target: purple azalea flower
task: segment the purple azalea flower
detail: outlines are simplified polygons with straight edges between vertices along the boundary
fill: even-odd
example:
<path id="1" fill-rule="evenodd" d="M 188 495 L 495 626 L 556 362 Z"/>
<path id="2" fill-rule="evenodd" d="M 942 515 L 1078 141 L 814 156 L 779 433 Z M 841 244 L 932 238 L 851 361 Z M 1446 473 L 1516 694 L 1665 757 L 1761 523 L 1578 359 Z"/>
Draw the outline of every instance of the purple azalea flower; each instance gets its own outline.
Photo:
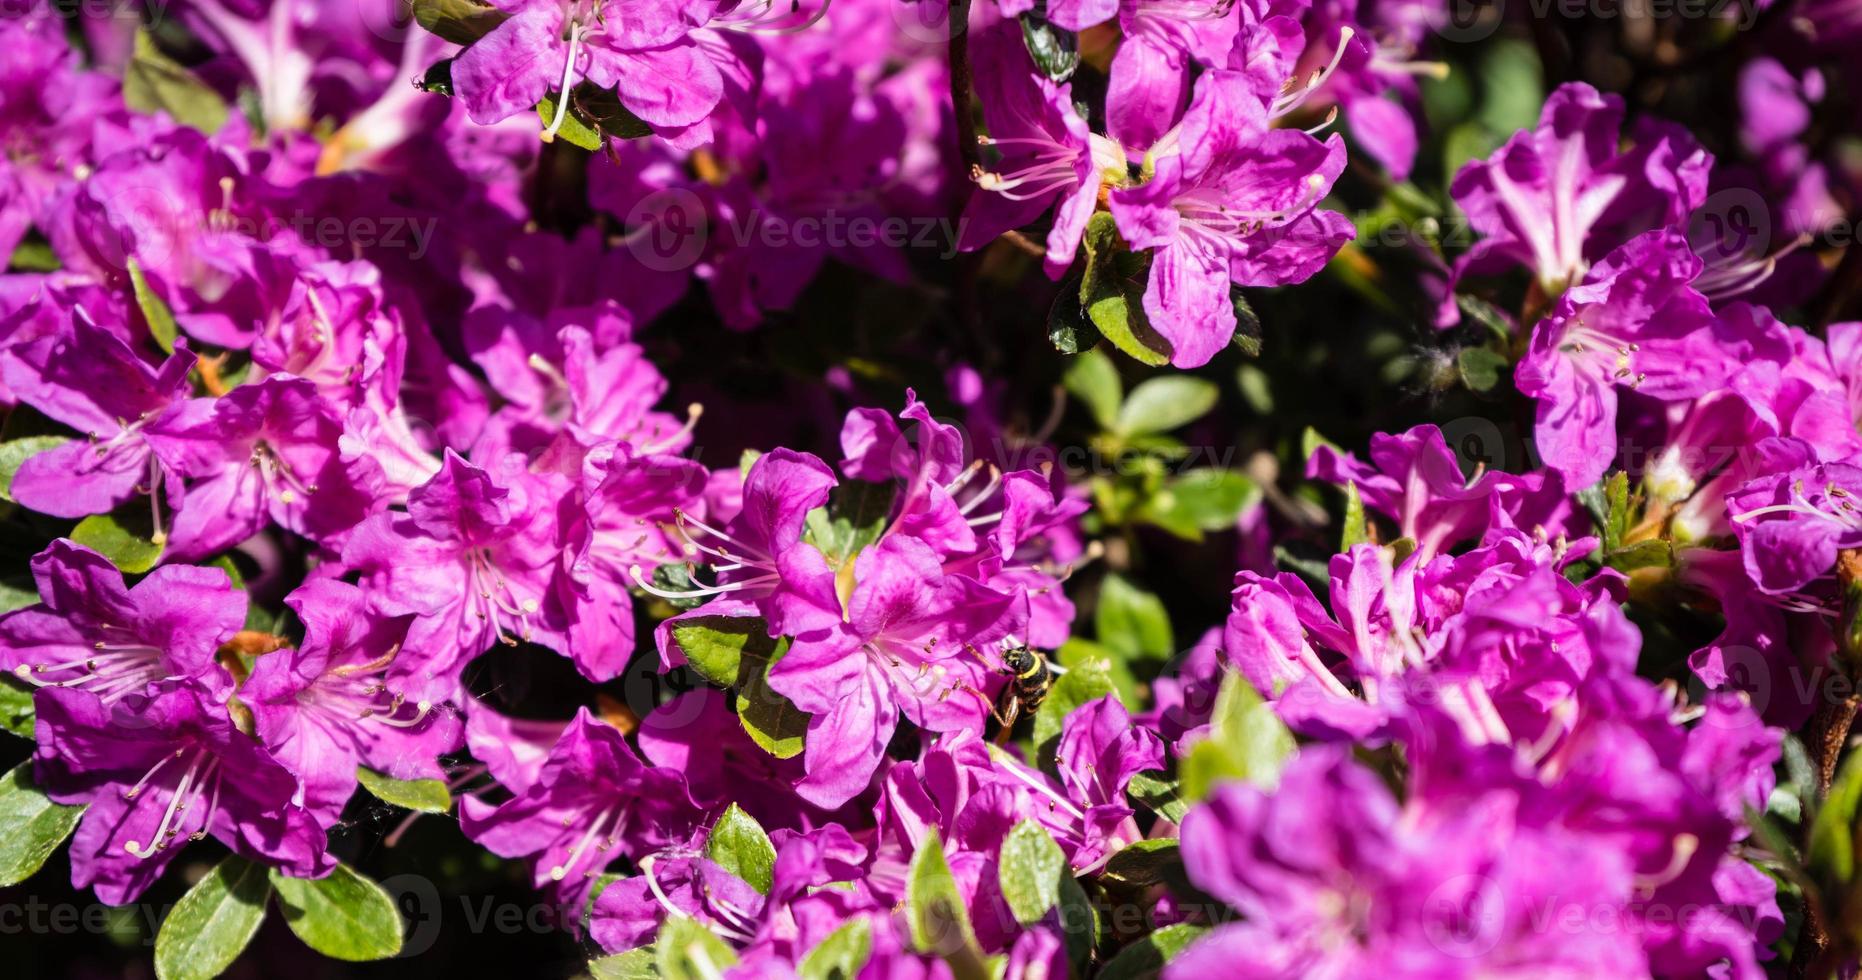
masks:
<path id="1" fill-rule="evenodd" d="M 551 601 L 552 579 L 560 563 L 555 503 L 561 493 L 555 481 L 523 471 L 521 457 L 508 456 L 497 478 L 448 451 L 439 474 L 410 494 L 407 511 L 378 513 L 356 528 L 344 547 L 344 563 L 362 572 L 361 582 L 375 610 L 387 616 L 415 616 L 405 643 L 407 656 L 396 659 L 388 674 L 407 697 L 434 702 L 454 697 L 458 667 L 500 642 L 533 641 L 564 650 L 557 609 Z"/>
<path id="2" fill-rule="evenodd" d="M 933 551 L 915 538 L 892 534 L 859 554 L 852 566 L 853 585 L 843 607 L 833 586 L 835 574 L 823 565 L 816 573 L 816 593 L 836 597 L 835 606 L 819 610 L 827 626 L 798 634 L 787 653 L 770 668 L 770 685 L 811 715 L 804 758 L 808 775 L 795 789 L 804 800 L 832 809 L 867 787 L 902 713 L 918 727 L 934 732 L 982 728 L 992 671 L 982 658 L 965 647 L 982 647 L 1021 631 L 1026 620 L 1026 603 L 958 575 L 945 575 Z"/>
<path id="3" fill-rule="evenodd" d="M 1152 326 L 1172 344 L 1172 364 L 1185 368 L 1203 365 L 1229 343 L 1236 323 L 1228 285 L 1275 285 L 1303 281 L 1317 271 L 1353 233 L 1345 216 L 1316 208 L 1345 164 L 1343 141 L 1336 135 L 1323 144 L 1302 131 L 1269 128 L 1268 108 L 1240 73 L 1217 69 L 1202 76 L 1178 131 L 1177 152 L 1156 155 L 1156 173 L 1148 182 L 1112 192 L 1109 203 L 1123 238 L 1135 249 L 1154 250 L 1144 308 Z"/>
<path id="4" fill-rule="evenodd" d="M 972 175 L 978 186 L 964 211 L 962 248 L 979 249 L 1006 231 L 1030 224 L 1051 208 L 1056 209 L 1053 225 L 1046 237 L 1045 267 L 1052 278 L 1060 278 L 1073 261 L 1107 175 L 1124 181 L 1127 162 L 1125 150 L 1108 137 L 1092 133 L 1075 110 L 1070 85 L 1050 81 L 1030 65 L 1018 23 L 1005 21 L 976 32 L 973 58 L 979 69 L 978 94 L 990 132 L 982 141 L 1000 154 L 992 168 Z"/>
<path id="5" fill-rule="evenodd" d="M 1414 977 L 1474 977 L 1505 968 L 1525 975 L 1570 976 L 1634 975 L 1648 970 L 1644 954 L 1627 930 L 1583 930 L 1573 933 L 1540 927 L 1536 914 L 1619 907 L 1632 899 L 1631 876 L 1620 856 L 1571 836 L 1522 826 L 1522 804 L 1501 791 L 1442 811 L 1405 812 L 1375 774 L 1351 761 L 1344 748 L 1306 748 L 1289 764 L 1272 796 L 1243 782 L 1226 783 L 1183 820 L 1182 848 L 1192 882 L 1241 911 L 1246 921 L 1220 926 L 1167 964 L 1163 975 L 1172 980 L 1236 971 L 1260 977 L 1352 976 L 1368 970 Z"/>
<path id="6" fill-rule="evenodd" d="M 1492 498 L 1499 482 L 1494 475 L 1479 473 L 1471 480 L 1463 475 L 1459 461 L 1435 425 L 1420 425 L 1400 435 L 1377 433 L 1370 440 L 1371 465 L 1364 464 L 1351 455 L 1328 446 L 1317 447 L 1308 463 L 1307 476 L 1340 485 L 1355 484 L 1366 507 L 1398 522 L 1399 535 L 1413 539 L 1426 560 L 1446 548 L 1481 533 L 1488 523 Z"/>
<path id="7" fill-rule="evenodd" d="M 211 835 L 240 854 L 297 877 L 319 877 L 331 871 L 335 861 L 326 854 L 324 825 L 292 800 L 297 788 L 295 777 L 246 734 L 236 729 L 220 706 L 206 706 L 186 687 L 163 687 L 137 706 L 109 705 L 89 691 L 50 689 L 36 693 L 36 776 L 51 798 L 66 804 L 89 804 L 71 844 L 72 881 L 76 887 L 93 887 L 100 900 L 117 906 L 136 899 L 162 872 L 187 841 Z"/>
<path id="8" fill-rule="evenodd" d="M 1059 785 L 1053 788 L 1044 776 L 1003 755 L 993 758 L 995 771 L 1034 792 L 1033 811 L 1054 834 L 1078 874 L 1094 873 L 1116 852 L 1141 838 L 1126 793 L 1126 786 L 1137 772 L 1165 767 L 1163 743 L 1153 731 L 1132 725 L 1132 719 L 1116 696 L 1109 695 L 1074 709 L 1064 720 L 1055 759 Z"/>
<path id="9" fill-rule="evenodd" d="M 766 898 L 746 882 L 706 857 L 674 853 L 647 856 L 641 860 L 639 874 L 612 882 L 604 888 L 591 909 L 590 936 L 604 948 L 619 952 L 650 944 L 665 918 L 676 915 L 694 918 L 713 934 L 740 946 L 752 943 L 765 911 Z"/>
<path id="10" fill-rule="evenodd" d="M 76 689 L 95 695 L 107 707 L 145 692 L 152 684 L 176 682 L 197 686 L 213 703 L 223 702 L 233 692 L 233 679 L 216 659 L 218 648 L 244 626 L 247 598 L 221 569 L 179 565 L 158 566 L 132 588 L 126 588 L 121 572 L 109 560 L 89 549 L 60 538 L 31 560 L 42 602 L 0 617 L 0 665 L 23 681 L 43 688 Z"/>
<path id="11" fill-rule="evenodd" d="M 568 92 L 585 79 L 616 93 L 627 110 L 656 129 L 675 132 L 700 124 L 724 96 L 724 79 L 705 47 L 689 35 L 710 20 L 716 4 L 708 0 L 504 0 L 496 6 L 509 17 L 456 58 L 453 75 L 456 90 L 474 121 L 487 125 L 533 108 L 550 92 Z M 559 111 L 544 131 L 552 137 L 564 118 Z"/>
<path id="12" fill-rule="evenodd" d="M 1521 393 L 1538 400 L 1535 430 L 1536 445 L 1549 467 L 1559 472 L 1569 487 L 1588 487 L 1604 474 L 1616 454 L 1617 386 L 1626 385 L 1645 396 L 1671 401 L 1695 397 L 1724 383 L 1738 367 L 1723 339 L 1705 299 L 1689 285 L 1702 266 L 1678 231 L 1655 231 L 1632 240 L 1593 269 L 1582 284 L 1567 290 L 1552 314 L 1535 327 L 1529 351 L 1516 368 L 1515 381 Z"/>
<path id="13" fill-rule="evenodd" d="M 1748 576 L 1761 591 L 1775 595 L 1797 592 L 1818 579 L 1833 573 L 1840 550 L 1862 546 L 1862 513 L 1854 497 L 1862 491 L 1862 467 L 1848 463 L 1816 463 L 1808 445 L 1796 440 L 1770 443 L 1772 459 L 1797 457 L 1796 464 L 1750 481 L 1727 495 L 1726 506 Z"/>
<path id="14" fill-rule="evenodd" d="M 153 367 L 113 333 L 101 328 L 80 310 L 73 315 L 69 330 L 12 348 L 0 363 L 0 375 L 18 400 L 81 432 L 85 436 L 28 458 L 18 469 L 10 491 L 14 498 L 29 508 L 64 518 L 108 512 L 141 491 L 149 493 L 159 521 L 159 504 L 153 502 L 164 474 L 148 442 L 148 427 L 184 397 L 194 356 L 181 350 Z"/>
<path id="15" fill-rule="evenodd" d="M 190 128 L 177 127 L 140 141 L 100 161 L 93 173 L 60 202 L 60 216 L 48 235 L 67 266 L 109 282 L 127 283 L 127 263 L 138 263 L 151 289 L 174 311 L 179 327 L 189 336 L 220 347 L 246 349 L 278 304 L 272 291 L 289 282 L 278 270 L 290 261 L 252 236 L 273 222 L 256 196 L 248 158 Z"/>
<path id="16" fill-rule="evenodd" d="M 560 887 L 569 895 L 584 895 L 588 882 L 618 856 L 639 857 L 665 846 L 686 843 L 699 824 L 700 812 L 688 797 L 684 778 L 678 773 L 644 765 L 624 740 L 620 731 L 582 708 L 566 729 L 534 782 L 509 801 L 494 807 L 471 798 L 461 800 L 461 825 L 467 836 L 502 857 L 533 857 L 535 885 Z"/>
<path id="17" fill-rule="evenodd" d="M 272 523 L 322 544 L 340 546 L 341 536 L 369 514 L 373 494 L 340 455 L 341 423 L 311 381 L 276 375 L 258 383 L 239 386 L 218 399 L 194 399 L 177 406 L 147 430 L 147 440 L 185 489 L 172 500 L 177 510 L 169 534 L 170 554 L 180 558 L 201 558 L 234 546 Z"/>
<path id="18" fill-rule="evenodd" d="M 31 226 L 47 224 L 52 205 L 70 169 L 90 161 L 91 118 L 122 112 L 116 81 L 104 73 L 80 70 L 80 51 L 65 38 L 65 22 L 50 5 L 33 5 L 10 14 L 0 26 L 0 46 L 9 52 L 9 69 L 0 84 L 0 142 L 8 147 L 8 166 L 0 176 L 0 255 L 11 255 Z"/>
<path id="19" fill-rule="evenodd" d="M 1456 261 L 1438 323 L 1446 327 L 1459 320 L 1452 296 L 1455 283 L 1464 275 L 1495 272 L 1518 263 L 1532 270 L 1548 295 L 1556 295 L 1582 278 L 1589 264 L 1645 230 L 1681 224 L 1705 198 L 1712 158 L 1678 128 L 1649 122 L 1639 130 L 1636 149 L 1622 154 L 1617 147 L 1624 106 L 1620 98 L 1575 81 L 1558 87 L 1545 102 L 1537 129 L 1517 133 L 1491 159 L 1469 161 L 1455 177 L 1449 192 L 1483 238 Z"/>
<path id="20" fill-rule="evenodd" d="M 437 757 L 460 746 L 463 724 L 450 706 L 410 700 L 388 687 L 386 672 L 401 650 L 410 620 L 384 617 L 370 610 L 362 589 L 333 579 L 308 581 L 284 600 L 307 629 L 304 646 L 261 655 L 240 690 L 240 699 L 251 710 L 258 735 L 273 755 L 301 779 L 300 803 L 315 812 L 335 817 L 356 789 L 358 763 L 400 779 L 443 778 Z"/>
<path id="21" fill-rule="evenodd" d="M 1127 147 L 1150 147 L 1159 142 L 1178 118 L 1191 90 L 1191 78 L 1198 68 L 1219 67 L 1227 57 L 1241 28 L 1247 4 L 1200 3 L 1160 4 L 1137 0 L 1119 0 L 1118 17 L 1121 39 L 1110 68 L 1106 101 L 1107 128 L 1112 137 Z"/>

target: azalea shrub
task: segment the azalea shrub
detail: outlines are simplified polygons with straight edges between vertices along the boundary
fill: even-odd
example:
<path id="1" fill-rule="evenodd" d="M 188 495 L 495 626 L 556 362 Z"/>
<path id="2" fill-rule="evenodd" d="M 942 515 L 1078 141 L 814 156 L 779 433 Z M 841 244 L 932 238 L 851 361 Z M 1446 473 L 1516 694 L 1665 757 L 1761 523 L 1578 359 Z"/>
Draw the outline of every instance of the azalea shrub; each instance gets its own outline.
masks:
<path id="1" fill-rule="evenodd" d="M 0 12 L 0 832 L 0 920 L 8 976 L 467 976 L 1016 980 L 1254 977 L 1839 977 L 1862 955 L 1862 751 L 1848 748 L 1862 689 L 1862 144 L 1856 0 L 1629 5 L 1363 0 L 17 0 Z"/>

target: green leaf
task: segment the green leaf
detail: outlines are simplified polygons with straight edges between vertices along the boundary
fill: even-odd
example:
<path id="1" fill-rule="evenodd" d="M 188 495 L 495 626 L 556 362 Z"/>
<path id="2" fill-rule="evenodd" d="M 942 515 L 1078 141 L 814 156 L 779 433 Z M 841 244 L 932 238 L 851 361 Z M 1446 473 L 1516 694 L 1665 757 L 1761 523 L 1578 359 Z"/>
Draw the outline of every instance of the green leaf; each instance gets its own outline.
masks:
<path id="1" fill-rule="evenodd" d="M 707 844 L 707 855 L 713 862 L 742 879 L 763 894 L 768 895 L 771 886 L 776 852 L 768 836 L 758 822 L 733 802 L 711 828 Z"/>
<path id="2" fill-rule="evenodd" d="M 1201 541 L 1203 532 L 1223 531 L 1234 527 L 1243 509 L 1256 497 L 1258 490 L 1254 483 L 1241 473 L 1233 470 L 1206 467 L 1183 472 L 1147 501 L 1140 515 L 1144 519 L 1186 540 Z"/>
<path id="3" fill-rule="evenodd" d="M 1370 527 L 1361 494 L 1354 480 L 1353 481 L 1346 484 L 1346 506 L 1341 534 L 1340 551 L 1346 552 L 1356 545 L 1371 542 Z"/>
<path id="4" fill-rule="evenodd" d="M 1069 959 L 1077 976 L 1084 976 L 1100 940 L 1101 922 L 1098 908 L 1087 895 L 1077 880 L 1070 876 L 1062 879 L 1059 915 Z"/>
<path id="5" fill-rule="evenodd" d="M 1297 747 L 1290 732 L 1242 674 L 1230 671 L 1218 692 L 1208 737 L 1194 745 L 1182 764 L 1182 785 L 1184 796 L 1194 803 L 1205 798 L 1216 783 L 1232 779 L 1245 780 L 1267 790 L 1277 784 L 1281 769 Z"/>
<path id="6" fill-rule="evenodd" d="M 867 919 L 859 918 L 848 922 L 827 936 L 801 960 L 797 967 L 797 974 L 800 980 L 853 980 L 870 958 L 872 941 L 871 928 Z"/>
<path id="7" fill-rule="evenodd" d="M 162 544 L 140 537 L 126 528 L 112 515 L 100 514 L 84 518 L 73 529 L 69 536 L 72 541 L 89 548 L 109 559 L 124 573 L 136 574 L 148 571 L 158 563 L 163 549 Z"/>
<path id="8" fill-rule="evenodd" d="M 178 328 L 172 309 L 150 286 L 137 260 L 132 257 L 127 260 L 127 268 L 136 301 L 152 336 L 163 352 L 173 354 L 178 333 Z"/>
<path id="9" fill-rule="evenodd" d="M 739 959 L 731 946 L 689 915 L 670 915 L 662 925 L 654 945 L 656 964 L 659 975 L 666 980 L 715 980 L 724 969 L 737 963 Z"/>
<path id="10" fill-rule="evenodd" d="M 1246 298 L 1240 286 L 1231 286 L 1230 296 L 1231 304 L 1237 320 L 1237 325 L 1231 341 L 1246 357 L 1257 358 L 1262 354 L 1264 337 L 1261 320 Z"/>
<path id="11" fill-rule="evenodd" d="M 1166 773 L 1156 770 L 1145 770 L 1134 775 L 1127 786 L 1127 792 L 1133 799 L 1174 823 L 1180 823 L 1187 812 L 1189 804 L 1180 796 L 1180 784 Z"/>
<path id="12" fill-rule="evenodd" d="M 1024 819 L 1004 838 L 999 851 L 998 878 L 1003 897 L 1017 920 L 1024 925 L 1032 925 L 1040 921 L 1059 902 L 1062 880 L 1071 878 L 1071 871 L 1064 854 L 1045 828 L 1032 819 Z"/>
<path id="13" fill-rule="evenodd" d="M 16 246 L 7 263 L 7 270 L 16 273 L 52 272 L 58 271 L 62 268 L 62 264 L 49 242 L 35 235 L 30 235 Z"/>
<path id="14" fill-rule="evenodd" d="M 1079 706 L 1113 693 L 1115 689 L 1108 660 L 1082 662 L 1070 667 L 1067 673 L 1056 679 L 1036 714 L 1033 730 L 1034 744 L 1041 746 L 1059 735 L 1066 715 Z"/>
<path id="15" fill-rule="evenodd" d="M 218 132 L 226 122 L 229 110 L 225 102 L 216 92 L 181 65 L 160 52 L 146 30 L 139 30 L 135 36 L 132 56 L 125 70 L 122 90 L 125 103 L 134 111 L 149 114 L 164 112 L 180 124 L 210 134 Z"/>
<path id="16" fill-rule="evenodd" d="M 1622 547 L 1623 541 L 1632 525 L 1627 472 L 1617 471 L 1601 482 L 1603 509 L 1603 519 L 1600 529 L 1604 553 L 1608 554 Z"/>
<path id="17" fill-rule="evenodd" d="M 1126 247 L 1109 212 L 1093 214 L 1083 235 L 1082 246 L 1086 257 L 1080 290 L 1080 298 L 1090 320 L 1114 346 L 1142 363 L 1157 367 L 1169 363 L 1171 344 L 1149 325 L 1142 308 L 1142 298 L 1148 277 L 1144 264 L 1147 260 L 1130 252 Z"/>
<path id="18" fill-rule="evenodd" d="M 1818 809 L 1811 827 L 1807 857 L 1808 864 L 1825 881 L 1838 886 L 1847 886 L 1855 881 L 1855 828 L 1858 805 L 1862 803 L 1862 753 L 1851 752 L 1847 755 L 1827 795 Z"/>
<path id="19" fill-rule="evenodd" d="M 691 567 L 681 562 L 671 562 L 655 566 L 651 575 L 652 584 L 662 592 L 675 594 L 694 593 L 699 587 L 693 578 Z M 694 609 L 708 601 L 709 595 L 696 594 L 674 598 L 656 596 L 675 608 L 681 610 Z"/>
<path id="20" fill-rule="evenodd" d="M 789 651 L 790 639 L 785 637 L 765 644 L 760 642 L 746 646 L 741 656 L 737 688 L 737 707 L 740 724 L 755 742 L 774 757 L 788 759 L 800 754 L 804 748 L 804 739 L 811 716 L 797 707 L 785 696 L 774 690 L 768 683 L 769 670 Z"/>
<path id="21" fill-rule="evenodd" d="M 0 444 L 0 500 L 11 501 L 10 486 L 19 469 L 27 459 L 40 453 L 60 446 L 70 441 L 68 437 L 56 435 L 26 436 Z"/>
<path id="22" fill-rule="evenodd" d="M 23 683 L 10 677 L 0 677 L 0 729 L 29 740 L 33 739 L 36 713 L 34 708 L 31 689 Z"/>
<path id="23" fill-rule="evenodd" d="M 162 980 L 207 980 L 225 971 L 248 945 L 263 920 L 271 887 L 265 867 L 236 855 L 229 856 L 184 894 L 161 924 L 155 944 L 154 961 L 156 976 Z"/>
<path id="24" fill-rule="evenodd" d="M 1085 404 L 1096 422 L 1103 429 L 1110 429 L 1116 420 L 1123 397 L 1122 388 L 1117 369 L 1108 356 L 1097 350 L 1089 350 L 1070 362 L 1062 376 L 1062 383 L 1066 390 Z"/>
<path id="25" fill-rule="evenodd" d="M 1174 875 L 1180 873 L 1183 865 L 1179 842 L 1175 839 L 1150 839 L 1137 841 L 1113 854 L 1105 866 L 1104 875 L 1110 880 L 1134 887 L 1146 887 L 1162 883 Z"/>
<path id="26" fill-rule="evenodd" d="M 956 980 L 983 980 L 988 974 L 960 892 L 949 867 L 937 831 L 932 829 L 914 854 L 909 867 L 906 898 L 907 916 L 914 947 L 919 952 L 941 956 L 949 965 Z"/>
<path id="27" fill-rule="evenodd" d="M 1069 79 L 1077 68 L 1080 61 L 1077 33 L 1055 26 L 1037 13 L 1023 13 L 1019 18 L 1025 46 L 1035 65 L 1052 81 L 1063 82 Z"/>
<path id="28" fill-rule="evenodd" d="M 1611 552 L 1605 556 L 1604 564 L 1619 571 L 1628 572 L 1643 568 L 1655 567 L 1664 568 L 1671 567 L 1673 563 L 1672 547 L 1670 542 L 1662 539 L 1647 539 Z"/>
<path id="29" fill-rule="evenodd" d="M 1116 572 L 1105 575 L 1095 609 L 1096 641 L 1125 658 L 1167 659 L 1175 650 L 1174 638 L 1167 610 L 1159 597 L 1136 586 Z"/>
<path id="30" fill-rule="evenodd" d="M 1208 413 L 1219 400 L 1219 386 L 1204 379 L 1184 376 L 1164 376 L 1150 379 L 1137 386 L 1130 394 L 1121 408 L 1114 427 L 1120 434 L 1131 435 L 1166 432 L 1182 426 Z"/>
<path id="31" fill-rule="evenodd" d="M 1471 347 L 1461 350 L 1457 357 L 1457 365 L 1462 379 L 1470 390 L 1484 393 L 1493 389 L 1499 382 L 1501 373 L 1508 365 L 1506 358 L 1491 349 L 1483 347 Z"/>
<path id="32" fill-rule="evenodd" d="M 31 877 L 72 832 L 86 808 L 55 803 L 34 784 L 30 776 L 31 762 L 21 764 L 0 777 L 0 845 L 0 888 L 16 885 Z"/>
<path id="33" fill-rule="evenodd" d="M 1142 936 L 1115 955 L 1097 975 L 1096 980 L 1151 980 L 1161 975 L 1164 965 L 1209 931 L 1209 927 L 1184 923 L 1179 923 L 1161 928 Z"/>
<path id="34" fill-rule="evenodd" d="M 861 550 L 877 541 L 886 528 L 895 492 L 894 484 L 849 479 L 834 487 L 827 508 L 818 508 L 807 515 L 807 527 L 810 540 L 822 553 L 831 568 L 841 568 L 855 558 Z"/>
<path id="35" fill-rule="evenodd" d="M 421 27 L 447 41 L 464 46 L 469 46 L 487 34 L 505 20 L 509 15 L 492 6 L 472 0 L 413 0 L 413 17 Z"/>
<path id="36" fill-rule="evenodd" d="M 651 134 L 651 129 L 622 105 L 613 92 L 590 83 L 583 83 L 573 90 L 570 103 L 554 136 L 588 151 L 599 151 L 607 138 L 634 138 Z M 556 118 L 559 93 L 549 93 L 536 108 L 544 133 Z"/>
<path id="37" fill-rule="evenodd" d="M 654 947 L 650 945 L 595 959 L 588 964 L 589 973 L 593 980 L 652 980 L 659 976 L 656 968 Z"/>
<path id="38" fill-rule="evenodd" d="M 1061 288 L 1050 306 L 1047 325 L 1050 342 L 1058 352 L 1068 355 L 1075 355 L 1092 349 L 1101 336 L 1088 317 L 1079 297 L 1077 287 L 1070 284 Z"/>
<path id="39" fill-rule="evenodd" d="M 357 775 L 361 785 L 377 798 L 385 802 L 419 812 L 439 814 L 451 812 L 452 799 L 445 783 L 437 779 L 401 780 L 363 766 L 358 766 Z"/>
<path id="40" fill-rule="evenodd" d="M 340 862 L 329 876 L 321 879 L 293 878 L 272 870 L 269 878 L 288 926 L 308 947 L 334 959 L 355 962 L 385 959 L 397 955 L 402 949 L 403 923 L 393 899 L 375 882 Z"/>
<path id="41" fill-rule="evenodd" d="M 706 681 L 721 687 L 733 687 L 739 675 L 744 648 L 749 644 L 769 642 L 767 622 L 760 617 L 739 617 L 707 616 L 675 621 L 671 631 L 674 644 L 690 664 Z"/>

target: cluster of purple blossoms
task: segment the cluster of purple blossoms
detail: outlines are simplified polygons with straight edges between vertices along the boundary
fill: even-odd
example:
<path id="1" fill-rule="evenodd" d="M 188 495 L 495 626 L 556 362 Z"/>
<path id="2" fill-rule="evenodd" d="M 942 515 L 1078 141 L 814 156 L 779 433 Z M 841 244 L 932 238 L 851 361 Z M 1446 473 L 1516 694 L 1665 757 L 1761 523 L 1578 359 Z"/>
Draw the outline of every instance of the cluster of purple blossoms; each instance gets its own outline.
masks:
<path id="1" fill-rule="evenodd" d="M 306 943 L 354 960 L 401 950 L 395 914 L 379 949 L 328 935 L 367 926 L 363 838 L 382 803 L 435 813 L 452 844 L 520 871 L 595 975 L 721 978 L 1730 977 L 1854 974 L 1862 900 L 1853 853 L 1862 756 L 1844 757 L 1862 656 L 1862 322 L 1842 322 L 1861 268 L 1822 245 L 1862 189 L 1854 162 L 1828 140 L 1826 63 L 1857 18 L 1837 1 L 1818 25 L 1772 19 L 1736 73 L 1735 148 L 1576 80 L 1545 93 L 1534 125 L 1436 147 L 1447 64 L 1421 59 L 1453 27 L 1447 5 L 1420 0 L 799 0 L 415 0 L 409 5 L 180 0 L 73 25 L 67 4 L 34 2 L 0 17 L 0 408 L 0 544 L 27 569 L 0 570 L 0 722 L 31 742 L 0 798 L 36 838 L 0 848 L 13 887 L 69 836 L 70 884 L 113 906 L 144 900 L 183 851 L 263 870 Z M 1315 276 L 1374 296 L 1413 266 L 1412 338 L 1364 346 L 1447 355 L 1446 383 L 1519 415 L 1517 466 L 1472 459 L 1455 424 L 1394 425 L 1373 401 L 1362 453 L 1281 431 L 1271 371 L 1254 302 L 1320 295 Z M 1397 250 L 1363 240 L 1428 196 L 1410 181 L 1448 170 L 1439 209 Z M 1241 359 L 1236 436 L 1202 367 Z M 1725 201 L 1757 201 L 1787 215 L 1755 243 Z M 305 890 L 355 905 L 341 927 L 315 921 Z M 1013 304 L 1036 296 L 1065 368 Z M 1086 414 L 1085 464 L 1058 432 Z M 1208 630 L 1180 652 L 1172 628 Z"/>

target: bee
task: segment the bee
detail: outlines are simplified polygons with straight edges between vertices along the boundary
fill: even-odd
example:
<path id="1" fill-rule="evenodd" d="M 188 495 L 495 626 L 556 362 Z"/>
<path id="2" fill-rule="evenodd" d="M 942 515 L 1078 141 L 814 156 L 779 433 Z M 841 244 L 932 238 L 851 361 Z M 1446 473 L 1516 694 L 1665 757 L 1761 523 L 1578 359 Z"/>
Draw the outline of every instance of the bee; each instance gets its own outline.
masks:
<path id="1" fill-rule="evenodd" d="M 1024 645 L 1016 645 L 1002 651 L 999 672 L 1010 679 L 999 695 L 992 712 L 1001 726 L 995 738 L 999 744 L 1005 742 L 1020 715 L 1034 713 L 1047 697 L 1056 671 L 1044 653 Z"/>

